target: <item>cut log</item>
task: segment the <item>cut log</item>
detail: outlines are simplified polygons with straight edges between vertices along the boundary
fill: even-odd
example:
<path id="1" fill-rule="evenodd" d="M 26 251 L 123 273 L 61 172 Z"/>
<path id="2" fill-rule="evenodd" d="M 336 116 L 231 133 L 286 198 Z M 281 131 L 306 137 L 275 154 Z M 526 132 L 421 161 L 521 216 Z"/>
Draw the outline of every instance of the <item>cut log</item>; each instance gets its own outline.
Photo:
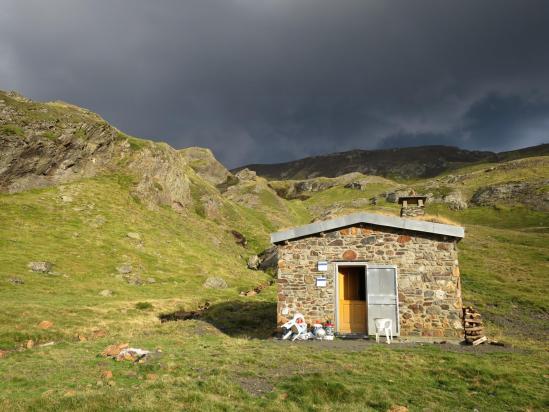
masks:
<path id="1" fill-rule="evenodd" d="M 487 341 L 487 337 L 485 336 L 482 337 L 472 342 L 473 346 L 475 346 Z"/>

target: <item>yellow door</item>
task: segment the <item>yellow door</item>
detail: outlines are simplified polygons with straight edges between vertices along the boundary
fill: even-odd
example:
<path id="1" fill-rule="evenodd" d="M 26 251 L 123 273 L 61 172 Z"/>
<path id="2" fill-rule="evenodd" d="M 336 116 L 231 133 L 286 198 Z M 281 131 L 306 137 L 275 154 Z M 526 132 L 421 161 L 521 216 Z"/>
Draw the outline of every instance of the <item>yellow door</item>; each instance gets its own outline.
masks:
<path id="1" fill-rule="evenodd" d="M 338 310 L 338 329 L 340 333 L 366 333 L 367 329 L 367 325 L 365 279 L 365 267 L 339 267 L 338 282 L 338 297 L 339 301 Z"/>

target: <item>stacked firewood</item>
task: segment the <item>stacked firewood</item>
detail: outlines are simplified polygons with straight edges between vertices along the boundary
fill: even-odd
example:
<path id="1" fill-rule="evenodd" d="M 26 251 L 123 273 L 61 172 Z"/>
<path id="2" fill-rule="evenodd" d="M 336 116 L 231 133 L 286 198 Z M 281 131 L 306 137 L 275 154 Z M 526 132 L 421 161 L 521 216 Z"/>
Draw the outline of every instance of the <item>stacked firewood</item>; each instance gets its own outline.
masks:
<path id="1" fill-rule="evenodd" d="M 465 334 L 465 340 L 467 344 L 477 345 L 486 342 L 487 338 L 484 334 L 484 329 L 481 314 L 476 310 L 470 306 L 463 308 L 463 319 Z"/>

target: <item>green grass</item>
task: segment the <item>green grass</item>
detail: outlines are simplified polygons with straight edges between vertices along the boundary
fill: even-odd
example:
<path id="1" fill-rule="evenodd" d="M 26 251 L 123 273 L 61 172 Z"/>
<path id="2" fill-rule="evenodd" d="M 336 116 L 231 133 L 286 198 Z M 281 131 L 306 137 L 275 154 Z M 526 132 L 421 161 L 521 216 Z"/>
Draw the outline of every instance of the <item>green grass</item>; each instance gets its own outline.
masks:
<path id="1" fill-rule="evenodd" d="M 269 340 L 275 323 L 275 286 L 263 290 L 257 297 L 239 297 L 239 292 L 268 281 L 268 275 L 245 269 L 245 256 L 267 244 L 267 232 L 275 227 L 263 209 L 276 216 L 278 204 L 269 195 L 259 193 L 262 211 L 226 201 L 223 205 L 222 221 L 216 223 L 195 214 L 179 215 L 165 208 L 152 212 L 129 195 L 134 179 L 123 174 L 84 180 L 60 187 L 0 196 L 0 246 L 3 252 L 0 256 L 0 349 L 21 348 L 29 338 L 38 344 L 54 341 L 55 345 L 13 352 L 0 361 L 0 407 L 5 410 L 175 410 L 386 410 L 395 405 L 406 405 L 412 410 L 541 410 L 547 407 L 547 353 L 543 352 L 547 309 L 547 233 L 528 229 L 546 224 L 545 217 L 523 209 L 503 211 L 490 208 L 460 212 L 436 209 L 430 211 L 464 222 L 468 236 L 459 244 L 465 302 L 478 306 L 487 319 L 490 336 L 526 348 L 515 352 L 461 353 L 431 345 L 394 348 L 382 346 L 357 347 L 340 345 L 330 350 L 321 345 L 287 344 Z M 161 348 L 164 356 L 148 364 L 119 363 L 96 356 L 108 345 L 119 342 L 151 350 Z M 330 205 L 329 199 L 357 200 L 363 192 L 338 188 L 317 194 L 317 200 L 283 202 L 297 223 L 309 219 L 308 206 Z M 207 300 L 213 304 L 202 320 L 159 323 L 157 315 L 180 309 L 194 309 Z M 116 266 L 129 262 L 143 279 L 154 276 L 156 283 L 132 286 L 117 275 Z M 42 259 L 55 263 L 53 276 L 28 272 L 27 262 Z M 235 244 L 223 219 L 231 222 L 250 238 L 249 251 Z M 210 275 L 225 277 L 230 288 L 221 290 L 204 289 L 201 283 Z M 100 377 L 103 370 L 113 370 L 114 387 Z M 12 275 L 23 278 L 25 285 L 13 285 L 5 281 Z M 55 326 L 44 331 L 37 326 L 41 320 L 51 320 Z M 102 297 L 97 294 L 104 289 L 113 290 L 113 297 Z M 142 241 L 129 238 L 127 232 L 141 233 Z M 61 194 L 71 194 L 73 202 L 61 202 Z M 535 332 L 529 339 L 526 325 L 533 325 Z M 94 337 L 97 330 L 106 332 L 106 337 Z M 397 211 L 394 204 L 379 206 Z"/>
<path id="2" fill-rule="evenodd" d="M 0 127 L 0 134 L 11 135 L 24 136 L 24 134 L 23 129 L 19 126 L 12 124 L 5 124 L 1 126 Z"/>
<path id="3" fill-rule="evenodd" d="M 366 345 L 339 341 L 316 344 L 279 342 L 269 339 L 275 326 L 276 286 L 267 287 L 254 297 L 242 297 L 239 293 L 271 282 L 271 274 L 246 269 L 247 258 L 269 246 L 269 232 L 306 222 L 334 208 L 342 213 L 364 210 L 398 213 L 398 205 L 380 201 L 377 206 L 368 205 L 368 199 L 396 186 L 390 181 L 371 182 L 363 192 L 337 186 L 314 194 L 307 201 L 279 199 L 264 179 L 225 185 L 223 194 L 191 170 L 186 171 L 191 184 L 192 207 L 179 214 L 167 207 L 151 209 L 131 194 L 137 181 L 122 168 L 127 159 L 119 164 L 120 173 L 92 178 L 50 188 L 0 196 L 0 350 L 10 350 L 0 361 L 0 410 L 135 410 L 266 411 L 386 410 L 396 405 L 406 405 L 410 411 L 541 410 L 549 409 L 547 336 L 549 306 L 546 293 L 549 287 L 548 214 L 517 206 L 501 205 L 454 212 L 440 204 L 429 205 L 428 212 L 458 221 L 466 227 L 466 238 L 459 243 L 464 303 L 478 307 L 486 320 L 488 335 L 517 348 L 470 350 L 438 345 Z M 468 195 L 481 186 L 515 180 L 540 181 L 548 172 L 546 158 L 534 158 L 496 165 L 489 173 L 485 164 L 451 171 L 453 175 L 467 174 L 461 183 L 438 184 L 441 195 L 457 187 Z M 31 104 L 1 93 L 1 97 L 32 121 L 72 123 L 103 123 L 99 116 L 63 103 Z M 144 364 L 117 362 L 97 356 L 108 345 L 125 342 L 142 349 L 161 349 L 163 354 Z M 208 301 L 211 306 L 199 320 L 160 323 L 158 315 L 180 310 L 195 310 Z M 119 138 L 128 140 L 132 151 L 166 148 L 119 133 Z M 49 260 L 54 265 L 52 274 L 29 273 L 29 261 Z M 116 268 L 127 263 L 144 283 L 140 286 L 128 283 Z M 228 284 L 227 289 L 208 289 L 202 286 L 209 276 L 221 276 Z M 203 197 L 210 197 L 219 208 L 215 217 L 206 216 Z M 248 238 L 247 248 L 236 244 L 230 230 L 238 230 Z M 22 124 L 2 125 L 3 133 L 22 134 Z M 105 370 L 113 371 L 112 385 L 100 375 Z M 37 325 L 44 320 L 53 321 L 53 327 L 43 330 Z M 427 187 L 432 181 L 414 180 L 413 187 Z M 11 284 L 11 277 L 21 278 L 25 284 Z M 77 129 L 76 138 L 85 139 L 85 134 Z M 62 195 L 71 196 L 73 202 L 63 202 Z M 127 236 L 129 232 L 139 233 L 141 239 Z M 112 291 L 112 296 L 99 295 L 105 289 Z M 34 347 L 26 349 L 28 339 L 33 341 Z M 271 182 L 279 189 L 286 183 Z"/>

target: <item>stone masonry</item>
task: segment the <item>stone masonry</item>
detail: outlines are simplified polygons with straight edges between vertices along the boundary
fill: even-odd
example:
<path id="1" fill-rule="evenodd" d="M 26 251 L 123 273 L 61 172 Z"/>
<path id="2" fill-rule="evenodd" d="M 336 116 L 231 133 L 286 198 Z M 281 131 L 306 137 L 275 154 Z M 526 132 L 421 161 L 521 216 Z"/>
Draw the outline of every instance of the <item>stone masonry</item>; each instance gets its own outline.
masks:
<path id="1" fill-rule="evenodd" d="M 316 321 L 335 320 L 335 262 L 350 261 L 362 261 L 372 264 L 396 265 L 398 272 L 398 290 L 401 336 L 416 336 L 458 338 L 462 337 L 463 331 L 460 317 L 462 305 L 456 238 L 443 235 L 410 231 L 402 229 L 361 224 L 287 241 L 279 245 L 277 322 L 280 326 L 295 312 L 303 313 L 308 323 Z M 327 276 L 327 288 L 315 287 L 316 276 Z M 320 260 L 328 261 L 328 272 L 318 272 L 316 263 Z M 282 315 L 286 307 L 288 315 Z"/>

